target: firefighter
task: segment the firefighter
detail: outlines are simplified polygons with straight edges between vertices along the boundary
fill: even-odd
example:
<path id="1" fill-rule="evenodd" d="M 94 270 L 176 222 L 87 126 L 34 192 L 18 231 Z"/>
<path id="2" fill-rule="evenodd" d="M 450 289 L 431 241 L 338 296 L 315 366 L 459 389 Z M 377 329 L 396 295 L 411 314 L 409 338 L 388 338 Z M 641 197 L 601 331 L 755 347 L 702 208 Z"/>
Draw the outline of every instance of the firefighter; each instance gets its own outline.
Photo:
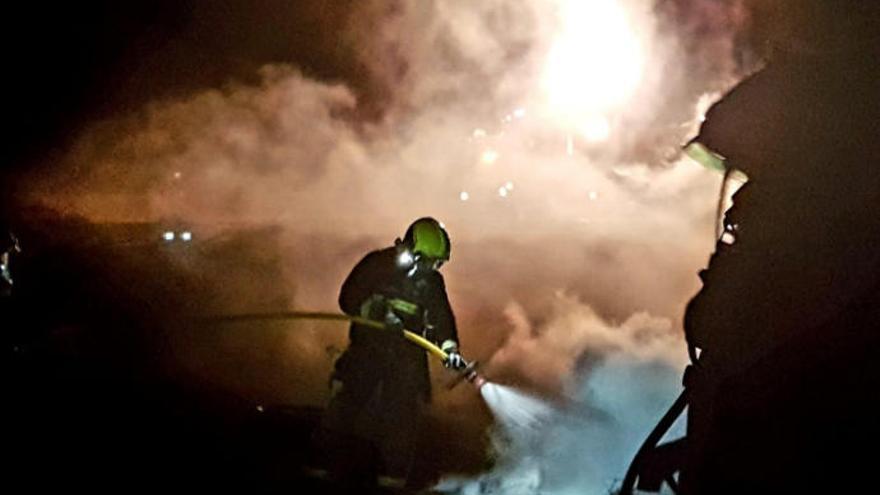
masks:
<path id="1" fill-rule="evenodd" d="M 443 277 L 438 270 L 450 257 L 450 239 L 444 227 L 435 219 L 426 217 L 411 223 L 402 240 L 398 238 L 392 246 L 369 253 L 353 269 L 343 284 L 339 296 L 340 307 L 346 314 L 368 318 L 385 324 L 384 331 L 352 323 L 349 334 L 350 345 L 336 362 L 331 380 L 332 395 L 323 423 L 325 450 L 330 449 L 332 467 L 336 475 L 348 482 L 374 483 L 377 474 L 383 472 L 397 484 L 405 483 L 413 458 L 421 406 L 430 399 L 430 383 L 427 357 L 424 350 L 403 339 L 401 330 L 406 329 L 437 343 L 449 356 L 444 364 L 450 368 L 460 368 L 464 362 L 459 352 L 455 319 L 448 300 Z"/>
<path id="2" fill-rule="evenodd" d="M 693 363 L 684 374 L 685 390 L 645 442 L 627 474 L 622 494 L 632 494 L 637 477 L 639 490 L 658 491 L 663 480 L 680 494 L 763 493 L 856 493 L 877 491 L 875 451 L 880 445 L 878 416 L 880 379 L 880 217 L 875 213 L 880 195 L 878 122 L 880 118 L 880 35 L 880 3 L 871 1 L 780 0 L 761 4 L 786 21 L 767 34 L 776 33 L 767 65 L 741 82 L 709 109 L 698 135 L 688 148 L 689 154 L 711 168 L 725 170 L 725 184 L 736 175 L 747 180 L 732 196 L 733 206 L 719 218 L 719 237 L 707 268 L 698 274 L 703 286 L 688 304 L 684 317 L 685 336 Z M 687 405 L 687 437 L 654 447 Z"/>
<path id="3" fill-rule="evenodd" d="M 706 270 L 699 274 L 704 286 L 690 302 L 685 315 L 686 337 L 698 360 L 685 377 L 689 395 L 687 458 L 680 477 L 682 493 L 790 493 L 857 492 L 876 482 L 861 475 L 873 467 L 873 458 L 863 455 L 880 445 L 880 431 L 876 419 L 880 370 L 876 357 L 880 344 L 877 328 L 880 321 L 880 218 L 874 213 L 880 189 L 876 124 L 880 117 L 877 75 L 880 71 L 878 39 L 857 40 L 847 31 L 848 50 L 804 50 L 781 52 L 766 67 L 740 84 L 709 111 L 696 141 L 723 161 L 725 169 L 744 172 L 749 181 L 733 195 L 733 206 L 723 217 L 724 232 Z"/>

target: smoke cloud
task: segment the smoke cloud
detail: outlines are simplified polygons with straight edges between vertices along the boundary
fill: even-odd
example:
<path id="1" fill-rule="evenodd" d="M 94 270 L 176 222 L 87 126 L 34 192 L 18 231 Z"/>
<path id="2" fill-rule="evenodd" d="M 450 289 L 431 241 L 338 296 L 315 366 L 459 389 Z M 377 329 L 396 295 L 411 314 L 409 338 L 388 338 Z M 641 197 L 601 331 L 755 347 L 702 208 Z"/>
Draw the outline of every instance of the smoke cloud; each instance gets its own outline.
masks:
<path id="1" fill-rule="evenodd" d="M 678 148 L 693 133 L 708 104 L 749 68 L 737 39 L 747 19 L 739 2 L 605 0 L 359 1 L 338 41 L 356 52 L 375 93 L 356 95 L 348 84 L 313 80 L 293 66 L 263 66 L 258 84 L 236 84 L 149 104 L 133 115 L 89 126 L 55 168 L 55 174 L 32 179 L 31 200 L 96 221 L 181 221 L 200 226 L 209 235 L 256 225 L 278 226 L 283 278 L 297 289 L 289 307 L 334 310 L 338 287 L 349 269 L 367 250 L 389 245 L 417 216 L 430 215 L 443 221 L 453 237 L 452 262 L 443 268 L 458 321 L 464 354 L 483 360 L 492 378 L 524 386 L 568 405 L 546 441 L 529 447 L 540 462 L 547 486 L 608 487 L 610 473 L 622 473 L 623 461 L 675 393 L 684 358 L 679 321 L 687 298 L 699 288 L 696 273 L 713 247 L 714 207 L 721 178 L 682 158 Z M 230 385 L 265 402 L 319 403 L 334 349 L 346 345 L 343 330 L 323 324 L 289 324 L 282 352 L 253 357 L 257 369 L 290 371 L 289 386 L 267 390 L 259 384 L 263 372 Z M 438 397 L 437 408 L 460 411 L 477 406 L 475 396 Z M 378 102 L 382 112 L 365 119 L 361 107 Z M 251 334 L 232 347 L 255 345 Z M 219 359 L 211 371 L 224 374 Z"/>

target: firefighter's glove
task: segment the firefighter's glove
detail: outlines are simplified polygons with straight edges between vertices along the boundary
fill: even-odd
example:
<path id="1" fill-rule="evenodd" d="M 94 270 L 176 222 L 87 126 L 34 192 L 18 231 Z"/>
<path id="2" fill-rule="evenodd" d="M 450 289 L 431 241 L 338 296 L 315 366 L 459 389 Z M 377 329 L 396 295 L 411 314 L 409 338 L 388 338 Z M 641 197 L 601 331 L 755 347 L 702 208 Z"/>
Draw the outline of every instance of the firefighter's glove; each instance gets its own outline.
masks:
<path id="1" fill-rule="evenodd" d="M 447 358 L 444 362 L 444 366 L 450 369 L 457 370 L 466 366 L 465 362 L 458 350 L 458 346 L 456 342 L 452 340 L 446 340 L 441 345 L 441 349 L 447 354 Z"/>
<path id="2" fill-rule="evenodd" d="M 372 294 L 361 306 L 361 316 L 384 325 L 383 329 L 398 333 L 404 329 L 404 324 L 402 320 L 394 310 L 387 298 L 380 294 Z"/>

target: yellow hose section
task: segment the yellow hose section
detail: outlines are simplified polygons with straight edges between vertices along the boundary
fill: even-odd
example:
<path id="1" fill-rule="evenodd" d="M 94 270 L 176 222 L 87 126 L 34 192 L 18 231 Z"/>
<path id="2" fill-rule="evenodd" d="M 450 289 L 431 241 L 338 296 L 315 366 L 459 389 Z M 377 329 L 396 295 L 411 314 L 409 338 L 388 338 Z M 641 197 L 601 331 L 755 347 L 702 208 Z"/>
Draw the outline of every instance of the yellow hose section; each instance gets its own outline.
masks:
<path id="1" fill-rule="evenodd" d="M 376 329 L 384 329 L 385 325 L 380 322 L 361 317 L 339 313 L 294 311 L 286 311 L 284 312 L 243 314 L 220 317 L 213 319 L 219 321 L 232 321 L 273 320 L 300 319 L 342 321 L 349 321 Z M 421 347 L 441 360 L 446 362 L 448 355 L 440 347 L 421 336 L 409 330 L 403 330 L 403 336 L 411 342 Z"/>
<path id="2" fill-rule="evenodd" d="M 436 345 L 423 337 L 408 330 L 404 330 L 403 333 L 406 339 L 423 348 L 430 353 L 434 355 L 444 362 L 448 359 L 448 354 Z"/>

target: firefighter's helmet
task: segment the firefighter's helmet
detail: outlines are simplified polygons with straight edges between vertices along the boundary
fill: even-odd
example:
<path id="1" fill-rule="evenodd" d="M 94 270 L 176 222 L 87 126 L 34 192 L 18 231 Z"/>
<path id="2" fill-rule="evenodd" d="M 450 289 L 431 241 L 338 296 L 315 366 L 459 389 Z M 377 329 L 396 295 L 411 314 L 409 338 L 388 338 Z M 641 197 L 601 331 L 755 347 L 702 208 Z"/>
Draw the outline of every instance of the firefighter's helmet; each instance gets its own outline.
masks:
<path id="1" fill-rule="evenodd" d="M 423 217 L 413 222 L 406 231 L 404 238 L 404 242 L 410 249 L 413 255 L 424 257 L 445 262 L 450 259 L 450 253 L 451 249 L 449 236 L 442 224 L 435 219 L 430 217 Z"/>

